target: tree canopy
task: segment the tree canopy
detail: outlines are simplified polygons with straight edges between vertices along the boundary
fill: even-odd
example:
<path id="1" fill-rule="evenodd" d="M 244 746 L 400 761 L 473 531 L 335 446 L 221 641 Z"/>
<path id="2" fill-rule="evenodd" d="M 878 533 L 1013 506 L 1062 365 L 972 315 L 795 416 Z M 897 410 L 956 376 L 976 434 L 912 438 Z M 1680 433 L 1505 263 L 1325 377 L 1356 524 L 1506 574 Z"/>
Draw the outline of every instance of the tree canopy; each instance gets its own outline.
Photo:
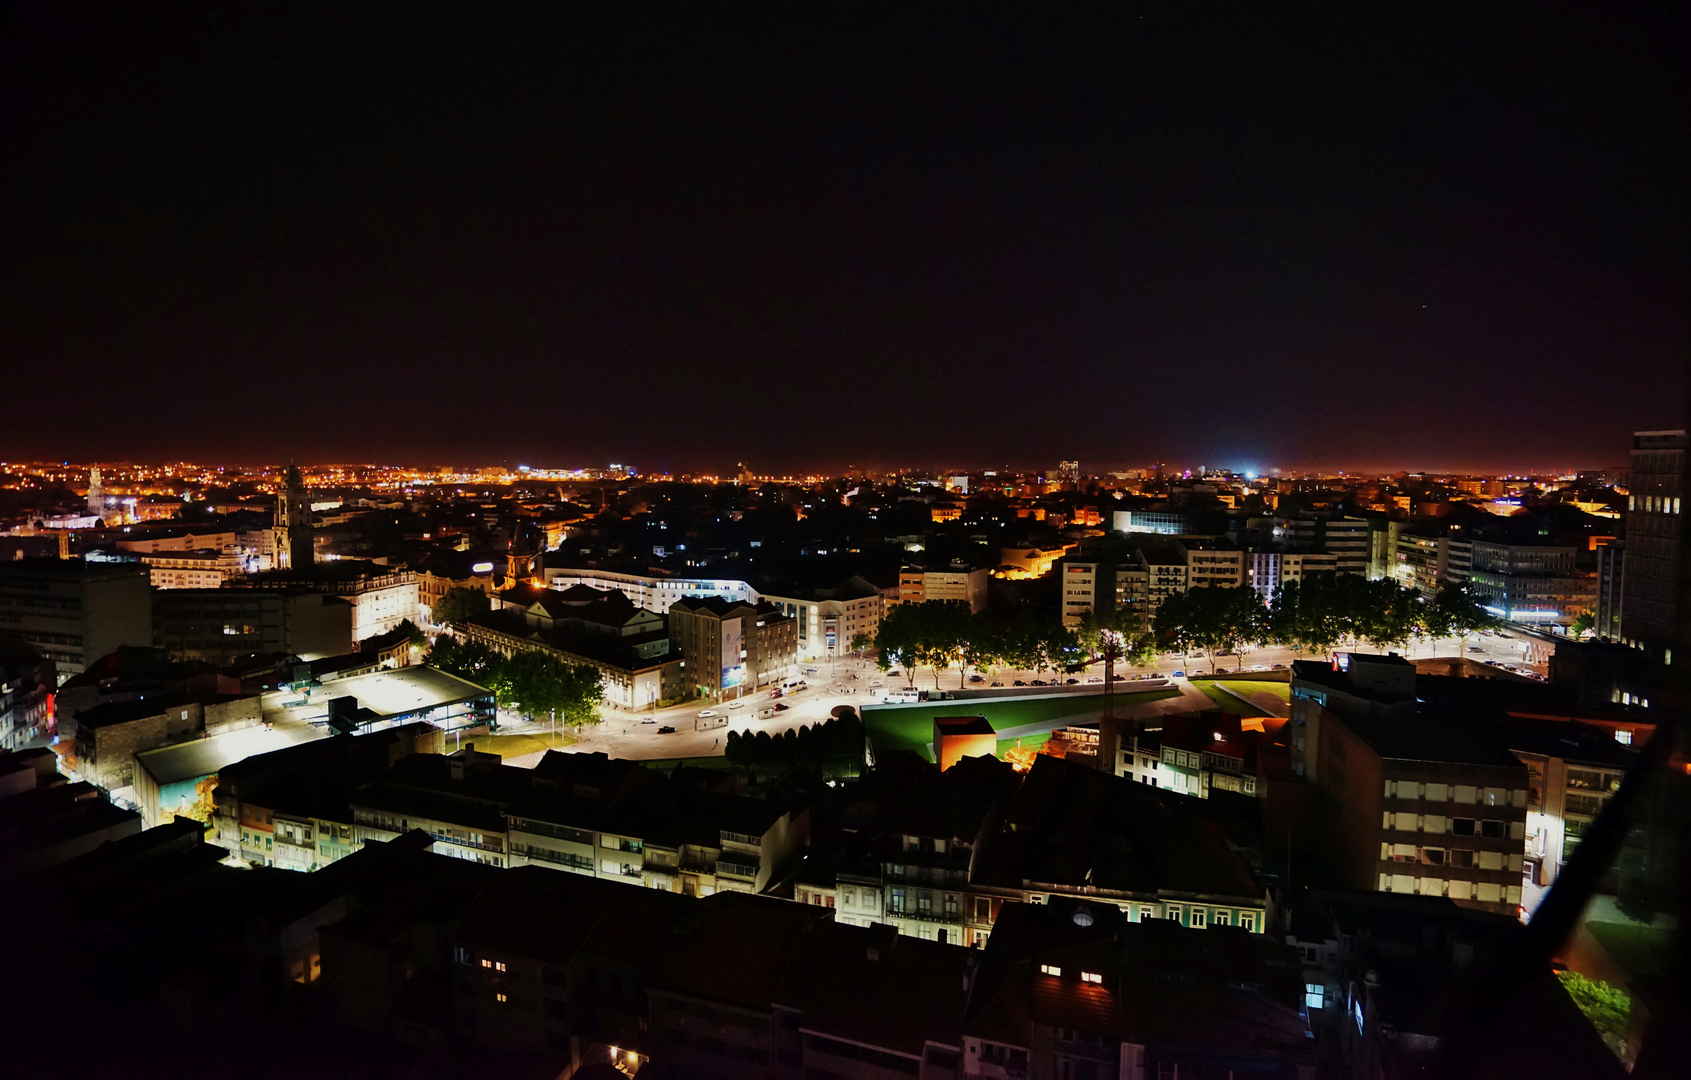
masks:
<path id="1" fill-rule="evenodd" d="M 489 610 L 490 602 L 486 593 L 480 590 L 463 587 L 454 587 L 447 590 L 431 611 L 431 619 L 438 627 L 468 620 Z"/>
<path id="2" fill-rule="evenodd" d="M 492 690 L 500 707 L 520 710 L 534 717 L 556 715 L 559 719 L 576 726 L 598 722 L 604 692 L 599 672 L 591 666 L 569 664 L 554 654 L 538 649 L 523 650 L 507 658 L 475 641 L 457 641 L 449 637 L 441 637 L 428 656 L 429 664 Z"/>

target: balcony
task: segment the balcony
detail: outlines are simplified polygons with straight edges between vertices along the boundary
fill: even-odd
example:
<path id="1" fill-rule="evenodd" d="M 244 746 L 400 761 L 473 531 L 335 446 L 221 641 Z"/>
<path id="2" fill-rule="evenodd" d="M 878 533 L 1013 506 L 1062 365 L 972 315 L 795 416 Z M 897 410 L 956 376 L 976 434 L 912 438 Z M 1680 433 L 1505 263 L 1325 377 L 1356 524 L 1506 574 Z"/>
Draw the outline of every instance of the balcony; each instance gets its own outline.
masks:
<path id="1" fill-rule="evenodd" d="M 898 910 L 889 908 L 888 915 L 893 917 L 938 924 L 952 924 L 959 925 L 964 921 L 960 910 L 951 912 L 939 911 L 932 911 Z"/>
<path id="2" fill-rule="evenodd" d="M 737 861 L 724 856 L 718 859 L 716 865 L 716 871 L 719 876 L 727 876 L 742 877 L 748 879 L 756 879 L 760 868 L 757 863 Z"/>
<path id="3" fill-rule="evenodd" d="M 427 834 L 434 840 L 459 846 L 479 849 L 494 852 L 504 853 L 505 847 L 502 839 L 497 841 L 483 840 L 479 841 L 473 840 L 466 836 L 457 836 L 439 831 L 426 829 Z"/>

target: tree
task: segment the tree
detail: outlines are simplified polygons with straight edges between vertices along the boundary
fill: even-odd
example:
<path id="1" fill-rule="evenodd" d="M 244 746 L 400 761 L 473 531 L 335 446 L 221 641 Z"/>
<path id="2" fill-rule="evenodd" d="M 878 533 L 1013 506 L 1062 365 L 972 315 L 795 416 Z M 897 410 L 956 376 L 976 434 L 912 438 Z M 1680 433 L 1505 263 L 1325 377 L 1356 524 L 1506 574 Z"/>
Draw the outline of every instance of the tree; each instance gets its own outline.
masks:
<path id="1" fill-rule="evenodd" d="M 1130 666 L 1141 667 L 1154 663 L 1158 656 L 1157 639 L 1151 632 L 1147 631 L 1139 634 L 1125 645 L 1124 659 Z"/>
<path id="2" fill-rule="evenodd" d="M 906 684 L 910 681 L 911 672 L 918 662 L 920 647 L 921 604 L 905 603 L 892 607 L 879 622 L 875 637 L 874 646 L 877 652 L 877 666 L 883 671 L 890 671 L 896 666 L 904 671 Z"/>
<path id="3" fill-rule="evenodd" d="M 1587 610 L 1575 617 L 1569 627 L 1569 634 L 1574 637 L 1582 637 L 1593 630 L 1595 623 L 1595 614 L 1591 610 Z"/>
<path id="4" fill-rule="evenodd" d="M 540 649 L 524 649 L 507 658 L 474 641 L 457 642 L 442 636 L 426 659 L 433 666 L 490 689 L 501 707 L 522 710 L 532 716 L 555 714 L 566 723 L 577 727 L 600 721 L 598 710 L 604 701 L 600 673 L 590 666 L 569 664 L 554 654 Z"/>
<path id="5" fill-rule="evenodd" d="M 1080 617 L 1078 624 L 1074 629 L 1075 637 L 1089 657 L 1100 656 L 1102 628 L 1095 613 L 1089 608 Z"/>
<path id="6" fill-rule="evenodd" d="M 1165 651 L 1180 653 L 1184 667 L 1194 642 L 1193 616 L 1190 592 L 1173 594 L 1164 598 L 1158 606 L 1153 619 L 1154 634 Z"/>
<path id="7" fill-rule="evenodd" d="M 449 637 L 443 636 L 438 639 L 426 658 L 430 665 L 471 682 L 491 688 L 490 682 L 495 668 L 503 659 L 482 643 L 473 640 L 459 641 Z"/>
<path id="8" fill-rule="evenodd" d="M 431 612 L 431 618 L 434 623 L 441 626 L 467 621 L 488 611 L 491 604 L 486 593 L 480 590 L 463 587 L 454 587 L 449 589 L 434 606 Z"/>
<path id="9" fill-rule="evenodd" d="M 860 660 L 863 653 L 874 647 L 875 641 L 874 636 L 866 631 L 859 631 L 850 638 L 849 648 Z"/>
<path id="10" fill-rule="evenodd" d="M 965 682 L 968 668 L 972 667 L 978 670 L 996 663 L 1001 659 L 1001 632 L 985 613 L 968 615 L 964 638 L 961 648 L 960 687 Z"/>
<path id="11" fill-rule="evenodd" d="M 1494 628 L 1502 622 L 1487 610 L 1478 594 L 1465 582 L 1448 582 L 1442 586 L 1432 603 L 1438 613 L 1437 617 L 1450 632 L 1459 636 L 1464 655 L 1466 651 L 1468 637 L 1481 631 Z"/>

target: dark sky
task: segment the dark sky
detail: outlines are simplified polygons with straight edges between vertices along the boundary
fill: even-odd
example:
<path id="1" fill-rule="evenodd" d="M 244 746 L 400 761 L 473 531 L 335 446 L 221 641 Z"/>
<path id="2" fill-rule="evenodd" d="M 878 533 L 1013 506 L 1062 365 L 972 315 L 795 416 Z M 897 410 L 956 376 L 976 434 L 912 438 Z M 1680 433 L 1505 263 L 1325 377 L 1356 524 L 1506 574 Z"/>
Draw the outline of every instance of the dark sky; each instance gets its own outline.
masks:
<path id="1" fill-rule="evenodd" d="M 1089 470 L 1164 461 L 1242 465 L 1542 468 L 1620 462 L 1631 429 L 1679 425 L 1687 368 L 1687 39 L 1683 4 L 1573 7 L 1400 5 L 1394 17 L 1244 18 L 1233 4 L 1200 21 L 1119 13 L 989 21 L 904 11 L 740 15 L 719 5 L 637 10 L 620 23 L 519 17 L 504 5 L 357 7 L 311 19 L 281 4 L 12 7 L 3 27 L 0 457 L 350 460 L 573 465 L 629 460 L 648 468 L 1031 464 L 1078 456 Z"/>

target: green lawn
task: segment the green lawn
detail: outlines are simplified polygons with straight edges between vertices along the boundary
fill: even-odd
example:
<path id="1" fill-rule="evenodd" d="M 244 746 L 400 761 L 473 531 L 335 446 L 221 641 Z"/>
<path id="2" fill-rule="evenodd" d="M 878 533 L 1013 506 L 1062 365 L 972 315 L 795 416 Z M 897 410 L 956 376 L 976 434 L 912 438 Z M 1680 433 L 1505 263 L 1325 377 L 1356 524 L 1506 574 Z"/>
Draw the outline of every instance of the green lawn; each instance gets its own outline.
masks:
<path id="1" fill-rule="evenodd" d="M 957 701 L 913 708 L 866 709 L 863 713 L 868 734 L 878 756 L 904 749 L 914 750 L 932 760 L 933 719 L 937 716 L 984 715 L 996 730 L 1057 721 L 1070 717 L 1099 712 L 1104 708 L 1102 695 L 1056 697 L 1058 698 Z M 1114 699 L 1117 708 L 1177 696 L 1180 691 L 1168 689 L 1129 694 L 1117 693 Z M 1023 736 L 1022 746 L 1042 745 L 1046 735 Z M 1014 738 L 1000 742 L 999 753 L 1015 745 Z"/>
<path id="2" fill-rule="evenodd" d="M 1591 921 L 1587 923 L 1587 929 L 1623 970 L 1632 975 L 1660 974 L 1664 969 L 1664 958 L 1670 954 L 1671 930 L 1642 927 L 1634 924 Z"/>
<path id="3" fill-rule="evenodd" d="M 1249 680 L 1209 680 L 1193 679 L 1191 684 L 1211 699 L 1224 712 L 1250 717 L 1267 716 L 1268 712 L 1246 702 L 1221 687 L 1226 686 L 1243 695 L 1266 691 L 1274 694 L 1282 701 L 1289 702 L 1289 684 L 1285 683 Z"/>
<path id="4" fill-rule="evenodd" d="M 484 735 L 469 737 L 462 741 L 473 742 L 478 751 L 498 754 L 503 758 L 511 758 L 550 749 L 561 749 L 576 744 L 574 736 L 560 733 L 555 736 L 551 734 L 537 735 L 526 734 Z M 452 750 L 451 740 L 448 740 L 447 752 Z"/>

